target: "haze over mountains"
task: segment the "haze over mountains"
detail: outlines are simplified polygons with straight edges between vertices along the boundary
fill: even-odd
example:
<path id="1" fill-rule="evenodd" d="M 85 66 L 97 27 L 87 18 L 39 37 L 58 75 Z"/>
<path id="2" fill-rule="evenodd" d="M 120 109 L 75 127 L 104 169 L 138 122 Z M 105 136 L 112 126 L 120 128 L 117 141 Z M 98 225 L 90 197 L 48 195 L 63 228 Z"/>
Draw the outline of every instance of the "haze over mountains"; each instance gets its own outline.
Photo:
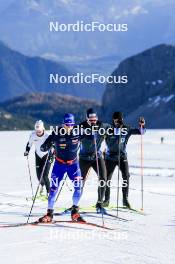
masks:
<path id="1" fill-rule="evenodd" d="M 122 59 L 161 43 L 174 44 L 175 16 L 174 18 L 175 0 L 166 0 L 168 1 L 158 0 L 154 1 L 150 0 L 107 0 L 94 1 L 90 0 L 85 1 L 81 0 L 11 0 L 2 0 L 0 4 L 0 32 L 1 40 L 8 44 L 12 48 L 28 55 L 52 57 L 59 60 L 79 62 L 83 60 L 115 55 Z M 66 32 L 49 32 L 49 21 L 58 21 L 61 23 L 75 23 L 78 19 L 86 22 L 95 21 L 99 21 L 103 23 L 128 23 L 128 32 L 122 32 L 118 33 L 114 32 Z"/>

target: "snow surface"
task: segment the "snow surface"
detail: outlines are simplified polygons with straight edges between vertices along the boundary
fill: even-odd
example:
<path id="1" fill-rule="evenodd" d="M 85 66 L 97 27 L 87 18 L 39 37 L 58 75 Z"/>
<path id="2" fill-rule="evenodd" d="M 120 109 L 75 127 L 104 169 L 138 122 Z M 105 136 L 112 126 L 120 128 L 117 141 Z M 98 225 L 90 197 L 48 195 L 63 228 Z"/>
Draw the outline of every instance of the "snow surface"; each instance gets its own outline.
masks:
<path id="1" fill-rule="evenodd" d="M 159 96 L 157 96 L 153 98 L 149 98 L 148 100 L 150 103 L 149 102 L 149 107 L 156 106 L 154 107 L 160 106 L 158 105 L 162 102 L 167 103 L 171 101 L 174 97 L 175 95 L 173 94 L 171 94 L 171 95 L 163 97 Z"/>
<path id="2" fill-rule="evenodd" d="M 174 263 L 175 249 L 175 164 L 175 130 L 148 130 L 146 135 L 143 137 L 144 147 L 144 209 L 145 215 L 142 215 L 126 211 L 119 211 L 119 216 L 131 221 L 121 221 L 105 215 L 105 226 L 116 229 L 113 231 L 82 225 L 64 224 L 50 225 L 39 227 L 34 227 L 0 228 L 0 236 L 1 240 L 0 253 L 0 262 L 4 264 L 34 264 L 79 263 L 88 264 L 92 263 L 139 264 L 167 264 Z M 0 225 L 7 223 L 20 223 L 25 222 L 31 205 L 31 201 L 26 201 L 26 197 L 31 195 L 29 178 L 26 159 L 23 155 L 25 145 L 28 138 L 29 132 L 0 132 L 0 140 L 1 144 L 0 153 L 1 180 L 0 189 Z M 140 171 L 140 136 L 133 136 L 128 145 L 128 154 L 129 158 L 131 179 L 130 188 L 130 201 L 133 207 L 139 209 L 141 205 L 140 182 L 141 182 Z M 83 207 L 95 204 L 97 198 L 96 185 L 97 183 L 95 173 L 91 171 L 90 176 L 85 188 L 81 203 Z M 65 184 L 59 200 L 56 205 L 56 211 L 60 211 L 59 207 L 66 207 L 71 205 L 71 197 L 72 193 Z M 32 214 L 31 221 L 35 220 L 46 212 L 47 203 L 37 201 Z M 83 215 L 89 221 L 100 224 L 102 223 L 101 216 L 94 213 Z M 33 181 L 36 189 L 37 183 L 34 168 L 34 156 L 31 152 L 30 161 Z M 111 205 L 116 205 L 117 193 L 116 187 L 112 187 Z M 55 217 L 55 219 L 70 219 L 69 215 Z M 117 168 L 112 180 L 115 185 L 117 176 Z M 160 139 L 163 135 L 165 139 L 164 144 L 160 144 Z M 116 214 L 116 211 L 110 209 L 110 213 Z M 91 180 L 96 181 L 92 187 Z M 122 196 L 120 191 L 120 205 Z"/>

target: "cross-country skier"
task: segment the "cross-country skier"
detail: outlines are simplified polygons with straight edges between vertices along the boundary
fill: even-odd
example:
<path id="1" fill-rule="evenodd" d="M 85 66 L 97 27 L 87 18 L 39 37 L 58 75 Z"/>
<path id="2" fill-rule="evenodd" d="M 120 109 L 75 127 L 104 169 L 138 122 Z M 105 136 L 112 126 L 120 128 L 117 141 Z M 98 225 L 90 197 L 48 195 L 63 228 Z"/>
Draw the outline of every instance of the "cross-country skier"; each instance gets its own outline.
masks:
<path id="1" fill-rule="evenodd" d="M 72 182 L 74 186 L 74 191 L 72 199 L 73 199 L 73 205 L 71 215 L 73 221 L 84 221 L 80 215 L 78 206 L 81 195 L 82 186 L 81 185 L 82 182 L 81 177 L 81 172 L 79 166 L 78 156 L 78 152 L 80 145 L 80 134 L 74 133 L 73 129 L 75 124 L 74 116 L 69 113 L 64 116 L 63 126 L 58 128 L 57 134 L 53 131 L 51 135 L 49 136 L 41 147 L 41 151 L 48 151 L 53 145 L 55 149 L 55 161 L 52 172 L 51 177 L 51 183 L 49 196 L 48 201 L 48 207 L 47 214 L 39 219 L 40 222 L 52 222 L 55 202 L 60 184 L 63 179 L 65 172 Z"/>
<path id="2" fill-rule="evenodd" d="M 96 111 L 95 111 L 91 108 L 87 110 L 87 117 L 86 121 L 82 122 L 80 125 L 84 130 L 88 128 L 89 129 L 93 129 L 93 128 L 97 131 L 88 135 L 85 134 L 82 140 L 81 141 L 81 145 L 79 157 L 80 157 L 80 166 L 82 177 L 85 185 L 85 182 L 90 168 L 93 168 L 97 174 L 99 178 L 98 180 L 99 184 L 98 189 L 98 199 L 96 205 L 96 209 L 98 213 L 103 212 L 105 212 L 103 207 L 102 205 L 104 198 L 107 178 L 106 177 L 106 168 L 101 149 L 101 145 L 104 139 L 105 135 L 102 135 L 98 133 L 100 128 L 106 128 L 107 124 L 105 124 L 98 120 L 98 117 Z"/>
<path id="3" fill-rule="evenodd" d="M 123 198 L 123 206 L 125 206 L 129 208 L 131 208 L 128 200 L 129 184 L 129 176 L 130 178 L 129 169 L 127 155 L 126 147 L 129 139 L 131 135 L 139 135 L 144 134 L 146 130 L 145 127 L 145 121 L 143 117 L 139 119 L 139 128 L 133 128 L 128 125 L 124 124 L 123 116 L 122 112 L 114 112 L 113 115 L 112 128 L 115 129 L 116 133 L 109 135 L 106 136 L 106 141 L 107 149 L 105 155 L 105 159 L 107 174 L 107 185 L 105 195 L 105 200 L 103 204 L 106 208 L 109 204 L 110 198 L 110 184 L 112 177 L 114 171 L 116 166 L 120 166 L 120 170 L 122 174 L 123 182 L 122 188 Z"/>
<path id="4" fill-rule="evenodd" d="M 41 175 L 45 164 L 48 152 L 49 151 L 44 151 L 44 152 L 40 150 L 41 145 L 43 144 L 48 137 L 49 135 L 45 130 L 43 121 L 42 120 L 38 120 L 35 124 L 35 131 L 33 131 L 30 135 L 29 140 L 26 146 L 26 149 L 24 153 L 24 156 L 28 156 L 28 155 L 33 144 L 34 144 L 35 148 L 35 156 L 36 172 L 38 180 L 40 180 Z M 47 162 L 43 175 L 43 180 L 42 178 L 41 185 L 40 194 L 44 193 L 43 192 L 43 186 L 45 185 L 47 193 L 48 195 L 50 188 L 50 182 L 48 176 L 50 168 L 51 163 L 49 162 Z"/>

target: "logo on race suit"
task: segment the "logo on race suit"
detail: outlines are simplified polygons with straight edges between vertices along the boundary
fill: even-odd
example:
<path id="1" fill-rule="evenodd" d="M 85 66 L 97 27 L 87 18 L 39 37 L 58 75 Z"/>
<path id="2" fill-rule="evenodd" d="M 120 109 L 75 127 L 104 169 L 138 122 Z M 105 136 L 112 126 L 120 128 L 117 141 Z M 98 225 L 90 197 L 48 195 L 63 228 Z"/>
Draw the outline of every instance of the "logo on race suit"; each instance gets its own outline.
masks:
<path id="1" fill-rule="evenodd" d="M 59 144 L 59 146 L 61 149 L 65 149 L 66 148 L 66 144 Z"/>
<path id="2" fill-rule="evenodd" d="M 111 140 L 112 139 L 115 141 L 119 141 L 119 136 L 118 135 L 116 136 L 111 136 Z M 120 141 L 122 143 L 124 143 L 126 139 L 126 138 L 121 136 Z"/>
<path id="3" fill-rule="evenodd" d="M 65 142 L 67 140 L 64 138 L 60 138 L 59 141 L 61 142 Z"/>
<path id="4" fill-rule="evenodd" d="M 73 139 L 72 142 L 74 144 L 78 144 L 79 142 L 79 140 L 77 139 Z"/>

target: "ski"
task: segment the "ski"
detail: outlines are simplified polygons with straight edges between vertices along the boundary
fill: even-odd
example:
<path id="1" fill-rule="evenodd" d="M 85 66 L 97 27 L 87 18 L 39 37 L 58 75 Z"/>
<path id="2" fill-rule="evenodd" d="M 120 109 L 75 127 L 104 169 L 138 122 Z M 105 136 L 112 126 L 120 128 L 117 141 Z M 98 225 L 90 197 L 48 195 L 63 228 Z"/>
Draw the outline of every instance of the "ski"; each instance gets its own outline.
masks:
<path id="1" fill-rule="evenodd" d="M 106 216 L 107 216 L 118 219 L 119 221 L 128 222 L 132 220 L 130 220 L 125 218 L 119 217 L 117 217 L 117 216 L 107 212 L 103 215 Z M 86 212 L 79 212 L 82 214 L 86 214 L 90 216 L 93 214 L 95 214 L 99 215 L 100 214 L 92 211 L 90 212 L 86 211 L 88 212 L 84 211 Z"/>
<path id="2" fill-rule="evenodd" d="M 133 208 L 129 208 L 124 206 L 120 206 L 120 207 L 117 208 L 119 209 L 121 209 L 126 210 L 130 212 L 136 213 L 142 215 L 146 215 L 143 211 Z M 110 207 L 111 210 L 116 210 L 118 209 L 115 207 Z"/>
<path id="3" fill-rule="evenodd" d="M 71 213 L 71 211 L 72 207 L 68 208 L 58 208 L 61 210 L 63 209 L 64 211 L 63 210 L 62 214 L 67 214 Z M 94 208 L 91 206 L 87 207 L 80 207 L 80 212 L 81 210 L 86 211 L 91 210 Z"/>
<path id="4" fill-rule="evenodd" d="M 48 196 L 46 195 L 38 195 L 36 198 L 36 200 L 46 202 L 44 201 L 48 201 Z M 34 197 L 26 197 L 26 200 L 29 201 L 33 201 L 34 199 Z"/>
<path id="5" fill-rule="evenodd" d="M 111 228 L 101 225 L 93 223 L 86 221 L 80 221 L 64 220 L 54 220 L 50 223 L 44 223 L 37 221 L 29 223 L 20 223 L 10 224 L 6 224 L 0 225 L 0 228 L 7 228 L 14 227 L 31 226 L 39 226 L 53 224 L 62 223 L 75 224 L 79 224 L 95 227 L 108 230 L 114 230 L 116 229 Z"/>
<path id="6" fill-rule="evenodd" d="M 0 205 L 4 206 L 5 205 L 11 207 L 17 207 L 26 208 L 30 208 L 29 204 L 18 204 L 7 202 L 4 203 L 3 201 L 1 204 L 0 202 Z M 44 209 L 45 209 L 45 208 L 38 205 L 35 205 L 35 208 Z"/>
<path id="7" fill-rule="evenodd" d="M 105 215 L 108 216 L 118 219 L 120 221 L 126 221 L 124 222 L 132 221 L 121 217 L 117 217 L 117 216 L 110 213 L 105 210 L 104 214 L 103 212 L 104 217 Z M 100 215 L 101 213 L 96 212 L 96 210 L 94 211 L 90 210 L 92 211 L 85 211 L 87 210 L 81 211 L 82 207 L 80 210 L 80 214 L 95 214 Z M 71 212 L 71 208 L 67 208 L 69 209 L 65 209 L 63 212 L 59 213 L 54 213 L 55 217 L 56 216 L 67 214 L 70 214 Z M 94 210 L 94 207 L 90 207 L 93 208 Z"/>
<path id="8" fill-rule="evenodd" d="M 58 221 L 53 221 L 53 223 L 63 223 L 78 224 L 87 225 L 89 226 L 96 227 L 108 230 L 116 230 L 112 228 L 111 228 L 101 225 L 86 221 L 79 221 L 65 220 L 56 220 Z"/>
<path id="9" fill-rule="evenodd" d="M 128 222 L 133 220 L 126 219 L 112 214 L 107 212 L 105 215 L 115 218 L 120 221 Z"/>
<path id="10" fill-rule="evenodd" d="M 0 224 L 0 228 L 6 228 L 15 227 L 30 226 L 30 225 L 33 226 L 38 225 L 39 222 L 37 221 L 29 223 L 21 223 L 7 224 Z"/>
<path id="11" fill-rule="evenodd" d="M 62 213 L 63 214 L 67 214 L 71 213 L 71 209 L 73 208 L 69 208 L 65 209 Z"/>

